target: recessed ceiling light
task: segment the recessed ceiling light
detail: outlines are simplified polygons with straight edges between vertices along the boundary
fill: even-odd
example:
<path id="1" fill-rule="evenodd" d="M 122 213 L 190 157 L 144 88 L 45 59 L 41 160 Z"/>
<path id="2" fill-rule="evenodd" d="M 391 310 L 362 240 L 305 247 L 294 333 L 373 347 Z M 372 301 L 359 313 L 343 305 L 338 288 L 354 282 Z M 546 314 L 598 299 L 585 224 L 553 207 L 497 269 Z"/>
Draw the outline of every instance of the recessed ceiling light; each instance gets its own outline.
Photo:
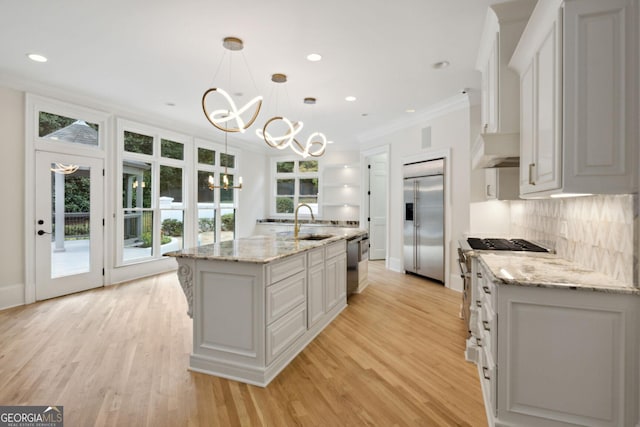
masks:
<path id="1" fill-rule="evenodd" d="M 166 102 L 165 105 L 170 107 L 174 107 L 175 105 L 175 103 L 171 102 Z"/>
<path id="2" fill-rule="evenodd" d="M 413 109 L 410 108 L 405 110 L 407 113 L 413 113 L 417 110 Z"/>
<path id="3" fill-rule="evenodd" d="M 355 101 L 356 99 L 356 97 L 354 96 L 347 96 L 345 99 L 346 101 L 351 102 Z"/>
<path id="4" fill-rule="evenodd" d="M 39 54 L 31 53 L 26 55 L 28 56 L 27 57 L 33 61 L 38 62 L 47 62 L 48 59 L 44 56 Z"/>
<path id="5" fill-rule="evenodd" d="M 320 61 L 322 58 L 321 54 L 313 53 L 306 56 L 307 60 L 314 62 Z"/>
<path id="6" fill-rule="evenodd" d="M 450 64 L 450 62 L 445 60 L 446 61 L 443 61 L 437 62 L 433 64 L 433 68 L 438 69 L 442 69 L 448 67 Z"/>
<path id="7" fill-rule="evenodd" d="M 368 116 L 368 113 L 362 113 L 361 115 L 364 117 Z"/>

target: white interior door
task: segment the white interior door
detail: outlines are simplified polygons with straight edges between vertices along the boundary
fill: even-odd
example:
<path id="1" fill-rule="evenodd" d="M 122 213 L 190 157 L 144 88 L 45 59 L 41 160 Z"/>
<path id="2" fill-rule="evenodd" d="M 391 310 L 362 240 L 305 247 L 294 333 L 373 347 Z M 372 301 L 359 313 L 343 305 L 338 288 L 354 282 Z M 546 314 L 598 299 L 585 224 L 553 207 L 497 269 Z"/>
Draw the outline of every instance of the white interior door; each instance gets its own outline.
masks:
<path id="1" fill-rule="evenodd" d="M 372 260 L 386 259 L 387 229 L 387 153 L 382 153 L 369 157 L 369 167 L 369 231 L 370 245 L 369 258 Z"/>
<path id="2" fill-rule="evenodd" d="M 35 218 L 36 222 L 35 249 L 35 282 L 36 300 L 47 299 L 97 287 L 103 286 L 103 203 L 102 198 L 104 182 L 103 173 L 103 160 L 78 156 L 38 151 L 36 155 L 36 205 Z"/>

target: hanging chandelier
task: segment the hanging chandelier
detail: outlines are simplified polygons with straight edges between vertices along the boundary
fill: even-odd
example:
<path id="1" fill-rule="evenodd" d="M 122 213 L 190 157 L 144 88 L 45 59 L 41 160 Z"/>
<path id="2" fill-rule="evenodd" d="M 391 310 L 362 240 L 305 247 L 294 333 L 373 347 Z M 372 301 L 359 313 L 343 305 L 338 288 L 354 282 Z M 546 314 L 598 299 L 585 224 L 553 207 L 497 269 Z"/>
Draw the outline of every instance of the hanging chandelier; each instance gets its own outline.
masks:
<path id="1" fill-rule="evenodd" d="M 217 188 L 225 190 L 233 189 L 237 189 L 241 190 L 243 187 L 243 181 L 242 176 L 238 176 L 238 185 L 234 186 L 229 183 L 227 167 L 228 165 L 227 142 L 227 133 L 225 133 L 225 156 L 226 160 L 224 168 L 224 173 L 222 177 L 222 185 L 215 185 L 215 181 L 213 176 L 209 174 L 207 184 L 209 189 L 213 190 Z"/>
<path id="2" fill-rule="evenodd" d="M 256 134 L 259 138 L 265 141 L 271 148 L 275 148 L 281 150 L 285 149 L 291 146 L 295 137 L 302 129 L 304 125 L 301 121 L 297 121 L 293 122 L 288 118 L 278 114 L 278 93 L 271 97 L 275 99 L 275 105 L 276 115 L 267 120 L 262 129 L 257 129 Z M 281 84 L 287 82 L 287 75 L 280 73 L 272 74 L 271 80 L 275 83 Z"/>
<path id="3" fill-rule="evenodd" d="M 304 145 L 294 138 L 290 146 L 293 151 L 304 158 L 308 158 L 309 156 L 316 157 L 320 157 L 325 153 L 327 144 L 332 144 L 334 141 L 329 141 L 323 133 L 319 132 L 313 132 L 307 139 Z M 304 104 L 315 105 L 317 99 L 312 97 L 308 97 L 304 99 Z"/>
<path id="4" fill-rule="evenodd" d="M 255 97 L 239 108 L 229 94 L 223 89 L 219 87 L 211 87 L 204 92 L 201 103 L 204 113 L 208 121 L 216 128 L 224 132 L 238 132 L 242 133 L 254 123 L 261 109 L 263 97 L 259 95 Z M 242 40 L 235 37 L 226 37 L 223 41 L 223 47 L 231 52 L 242 50 L 244 46 Z M 210 104 L 220 105 L 222 100 L 223 108 L 212 109 Z M 231 76 L 231 60 L 232 54 L 229 54 L 229 81 Z M 246 114 L 250 116 L 247 120 L 245 114 L 253 109 L 252 113 Z M 226 53 L 221 60 L 218 70 L 219 71 Z M 214 82 L 217 76 L 217 70 L 214 80 Z M 246 69 L 250 72 L 248 65 Z"/>

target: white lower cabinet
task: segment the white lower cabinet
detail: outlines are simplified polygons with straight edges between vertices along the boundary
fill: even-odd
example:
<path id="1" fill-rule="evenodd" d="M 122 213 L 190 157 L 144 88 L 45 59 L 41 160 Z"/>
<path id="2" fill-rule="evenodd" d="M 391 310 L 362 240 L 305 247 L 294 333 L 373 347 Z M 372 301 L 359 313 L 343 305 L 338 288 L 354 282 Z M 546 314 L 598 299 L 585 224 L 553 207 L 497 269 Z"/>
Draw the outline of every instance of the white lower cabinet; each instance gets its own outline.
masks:
<path id="1" fill-rule="evenodd" d="M 467 345 L 476 347 L 472 352 L 476 358 L 488 418 L 490 426 L 636 426 L 639 421 L 638 406 L 639 355 L 638 350 L 638 296 L 583 290 L 496 284 L 492 282 L 481 264 L 474 260 L 476 270 L 473 281 L 477 320 L 472 336 Z"/>

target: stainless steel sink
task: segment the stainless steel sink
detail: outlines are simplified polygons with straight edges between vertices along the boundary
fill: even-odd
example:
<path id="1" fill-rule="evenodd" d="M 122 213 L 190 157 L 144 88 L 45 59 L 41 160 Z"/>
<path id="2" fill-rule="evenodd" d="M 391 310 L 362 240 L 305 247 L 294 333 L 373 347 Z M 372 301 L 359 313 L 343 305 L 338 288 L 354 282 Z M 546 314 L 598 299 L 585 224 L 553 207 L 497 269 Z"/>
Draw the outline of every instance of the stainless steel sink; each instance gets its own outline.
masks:
<path id="1" fill-rule="evenodd" d="M 314 235 L 308 235 L 298 236 L 298 240 L 324 240 L 335 236 L 331 235 L 314 234 L 312 234 Z"/>
<path id="2" fill-rule="evenodd" d="M 298 236 L 297 240 L 302 240 L 318 241 L 323 240 L 334 237 L 334 235 L 326 234 L 302 234 Z M 293 236 L 287 236 L 286 240 L 296 240 Z"/>

